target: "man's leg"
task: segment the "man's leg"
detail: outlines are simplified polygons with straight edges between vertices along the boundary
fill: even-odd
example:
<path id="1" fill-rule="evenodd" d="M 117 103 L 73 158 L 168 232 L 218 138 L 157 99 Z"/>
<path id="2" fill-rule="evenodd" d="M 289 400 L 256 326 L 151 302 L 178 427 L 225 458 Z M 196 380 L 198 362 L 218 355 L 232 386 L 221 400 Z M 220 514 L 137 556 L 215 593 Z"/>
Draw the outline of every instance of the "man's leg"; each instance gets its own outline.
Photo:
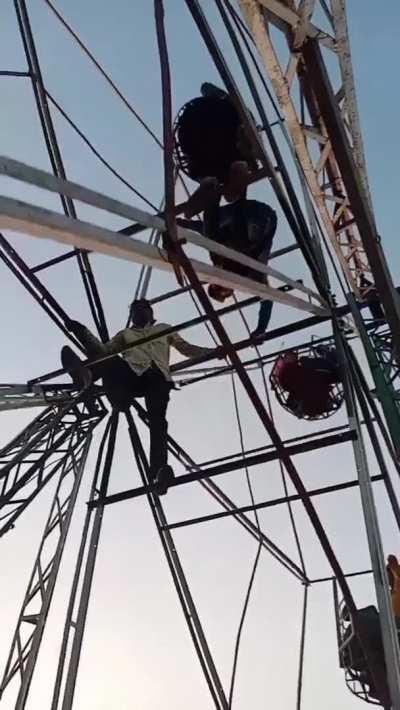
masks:
<path id="1" fill-rule="evenodd" d="M 97 409 L 95 401 L 91 393 L 92 375 L 88 368 L 84 368 L 82 361 L 70 346 L 64 346 L 61 351 L 61 362 L 64 369 L 69 373 L 74 384 L 79 391 L 86 390 L 86 394 L 82 401 L 83 401 L 90 415 L 97 414 Z"/>
<path id="2" fill-rule="evenodd" d="M 265 300 L 266 301 L 261 301 L 258 316 L 258 321 L 256 329 L 250 334 L 255 338 L 263 336 L 266 332 L 268 328 L 272 313 L 273 305 L 273 301 Z"/>
<path id="3" fill-rule="evenodd" d="M 64 346 L 61 352 L 61 359 L 63 367 L 70 375 L 78 390 L 87 388 L 87 395 L 84 403 L 93 414 L 96 408 L 90 384 L 102 379 L 106 394 L 112 406 L 122 410 L 127 409 L 131 402 L 132 396 L 143 395 L 138 385 L 139 379 L 125 361 L 119 356 L 112 357 L 88 367 L 84 365 L 78 355 L 68 346 Z M 79 332 L 79 339 L 85 348 L 88 360 L 95 360 L 104 357 L 104 351 L 101 344 L 85 338 L 85 329 L 82 325 L 82 331 Z"/>
<path id="4" fill-rule="evenodd" d="M 168 424 L 166 418 L 166 414 L 171 386 L 162 374 L 156 368 L 152 368 L 142 376 L 145 380 L 145 401 L 149 419 L 150 441 L 150 478 L 155 481 L 160 471 L 167 466 L 168 459 L 167 438 Z"/>

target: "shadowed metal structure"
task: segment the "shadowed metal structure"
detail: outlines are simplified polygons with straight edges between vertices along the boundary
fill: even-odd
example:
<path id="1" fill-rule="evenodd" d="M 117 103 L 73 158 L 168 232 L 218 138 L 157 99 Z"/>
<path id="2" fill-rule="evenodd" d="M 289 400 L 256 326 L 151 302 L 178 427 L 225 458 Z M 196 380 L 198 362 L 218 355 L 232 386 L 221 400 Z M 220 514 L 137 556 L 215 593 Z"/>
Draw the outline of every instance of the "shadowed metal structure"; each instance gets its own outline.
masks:
<path id="1" fill-rule="evenodd" d="M 51 0 L 43 0 L 53 18 L 70 35 L 132 115 L 164 152 L 164 211 L 149 212 L 68 180 L 52 114 L 59 111 L 94 155 L 150 209 L 153 204 L 114 169 L 55 100 L 46 85 L 25 0 L 13 0 L 27 65 L 27 71 L 0 71 L 0 77 L 30 82 L 52 173 L 7 157 L 0 156 L 1 178 L 58 195 L 63 213 L 0 194 L 0 227 L 8 232 L 0 237 L 0 259 L 61 332 L 82 350 L 69 328 L 69 315 L 43 281 L 43 273 L 62 263 L 78 270 L 97 332 L 103 343 L 110 338 L 101 296 L 91 265 L 92 251 L 142 265 L 137 294 L 146 297 L 159 269 L 176 275 L 180 287 L 151 295 L 153 304 L 189 295 L 198 309 L 197 315 L 164 331 L 166 335 L 205 323 L 226 363 L 213 363 L 214 354 L 172 366 L 174 379 L 184 388 L 214 378 L 231 377 L 241 450 L 199 463 L 169 434 L 168 452 L 186 471 L 175 478 L 168 495 L 193 484 L 201 486 L 221 510 L 168 522 L 162 501 L 149 481 L 149 466 L 137 423 L 148 425 L 147 413 L 137 401 L 124 414 L 109 409 L 101 387 L 92 390 L 96 408 L 88 410 L 84 392 L 53 381 L 66 373 L 61 369 L 39 374 L 27 383 L 0 384 L 0 412 L 41 406 L 41 413 L 0 452 L 0 535 L 4 535 L 53 478 L 56 482 L 54 496 L 20 611 L 0 685 L 0 698 L 15 692 L 17 710 L 25 709 L 50 607 L 90 446 L 96 447 L 96 463 L 73 576 L 50 710 L 72 710 L 104 514 L 110 505 L 140 497 L 147 500 L 195 650 L 215 709 L 232 709 L 241 634 L 260 555 L 267 552 L 304 587 L 296 698 L 296 710 L 302 707 L 304 658 L 311 585 L 332 580 L 339 646 L 343 657 L 343 632 L 339 611 L 344 601 L 379 701 L 385 709 L 400 710 L 400 651 L 391 607 L 373 483 L 383 487 L 400 530 L 400 509 L 390 475 L 400 473 L 398 457 L 400 437 L 399 398 L 400 306 L 376 228 L 366 168 L 351 60 L 344 0 L 238 0 L 236 7 L 228 0 L 214 0 L 253 102 L 257 122 L 252 121 L 231 67 L 199 0 L 182 0 L 238 113 L 260 166 L 252 182 L 267 182 L 275 194 L 294 242 L 271 253 L 271 260 L 292 252 L 307 269 L 307 284 L 179 225 L 176 219 L 175 190 L 178 170 L 174 164 L 172 88 L 168 46 L 162 0 L 154 0 L 155 29 L 161 63 L 163 141 L 152 131 Z M 223 684 L 172 531 L 230 516 L 259 544 L 237 634 L 230 688 Z M 317 343 L 334 343 L 344 376 L 333 413 L 344 400 L 347 423 L 289 438 L 279 433 L 270 402 L 265 368 L 290 349 L 280 347 L 281 337 L 306 331 L 306 340 L 295 347 L 308 351 L 317 345 L 309 330 L 325 323 L 325 333 Z M 344 571 L 313 501 L 320 496 L 359 489 L 372 569 Z M 345 445 L 353 457 L 355 474 L 334 484 L 307 490 L 297 467 L 297 456 Z M 373 574 L 384 653 L 384 671 L 377 661 L 362 615 L 358 613 L 350 584 L 353 576 Z M 291 506 L 300 501 L 332 570 L 332 577 L 310 578 L 305 565 L 299 529 Z M 114 493 L 109 491 L 120 423 L 126 424 L 140 485 Z M 289 320 L 253 343 L 244 310 L 265 298 L 285 307 Z M 277 506 L 286 506 L 299 558 L 294 561 L 262 527 L 256 511 Z M 17 251 L 14 233 L 52 240 L 68 246 L 64 254 L 30 266 Z M 255 500 L 248 469 L 279 461 L 284 495 L 266 500 Z M 263 445 L 246 450 L 241 413 L 234 383 L 240 382 L 263 432 Z M 217 475 L 244 471 L 252 503 L 238 506 L 216 482 Z M 246 297 L 216 311 L 203 287 L 207 281 L 244 293 Z M 268 284 L 209 265 L 209 250 L 262 274 Z M 348 687 L 358 698 L 372 702 L 364 681 L 346 667 Z M 352 348 L 356 339 L 362 347 L 376 388 L 372 394 Z M 241 318 L 250 336 L 235 342 L 226 323 L 233 314 Z M 98 208 L 98 221 L 84 221 L 77 214 L 77 204 Z M 103 225 L 103 214 L 125 219 L 128 225 L 117 231 Z M 366 444 L 372 445 L 378 469 L 372 476 Z M 262 354 L 262 344 L 276 340 L 275 353 Z M 271 102 L 278 121 L 267 120 Z M 254 375 L 261 375 L 264 391 L 255 385 Z M 300 200 L 291 173 L 301 182 Z M 136 342 L 135 348 L 155 338 L 151 335 Z M 151 229 L 147 244 L 138 235 Z M 253 357 L 240 358 L 251 346 Z M 104 422 L 101 438 L 93 436 Z M 288 47 L 284 58 L 282 38 Z"/>

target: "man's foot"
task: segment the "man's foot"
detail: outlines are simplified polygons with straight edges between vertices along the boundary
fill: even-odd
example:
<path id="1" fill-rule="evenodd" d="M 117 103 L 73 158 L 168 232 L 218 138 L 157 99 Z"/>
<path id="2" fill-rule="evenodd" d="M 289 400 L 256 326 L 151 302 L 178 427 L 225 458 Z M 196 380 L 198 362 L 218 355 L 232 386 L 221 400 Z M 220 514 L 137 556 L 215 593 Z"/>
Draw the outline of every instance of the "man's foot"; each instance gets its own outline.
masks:
<path id="1" fill-rule="evenodd" d="M 233 202 L 245 196 L 247 187 L 248 186 L 251 174 L 248 165 L 245 161 L 236 161 L 231 165 L 229 173 L 223 188 L 223 195 L 227 202 Z"/>
<path id="2" fill-rule="evenodd" d="M 167 465 L 163 465 L 159 470 L 154 482 L 155 491 L 157 495 L 165 495 L 169 487 L 174 480 L 175 476 L 171 466 Z"/>
<path id="3" fill-rule="evenodd" d="M 232 289 L 225 288 L 225 287 L 213 284 L 210 284 L 208 288 L 208 294 L 212 299 L 222 303 L 228 298 L 232 296 L 234 292 Z"/>
<path id="4" fill-rule="evenodd" d="M 257 340 L 261 338 L 265 335 L 265 331 L 262 327 L 262 329 L 256 328 L 253 332 L 252 330 L 250 337 L 255 340 Z"/>
<path id="5" fill-rule="evenodd" d="M 221 190 L 217 178 L 211 177 L 207 177 L 202 180 L 199 187 L 195 191 L 188 199 L 184 210 L 184 214 L 187 219 L 189 219 L 214 205 L 219 203 L 221 195 Z"/>

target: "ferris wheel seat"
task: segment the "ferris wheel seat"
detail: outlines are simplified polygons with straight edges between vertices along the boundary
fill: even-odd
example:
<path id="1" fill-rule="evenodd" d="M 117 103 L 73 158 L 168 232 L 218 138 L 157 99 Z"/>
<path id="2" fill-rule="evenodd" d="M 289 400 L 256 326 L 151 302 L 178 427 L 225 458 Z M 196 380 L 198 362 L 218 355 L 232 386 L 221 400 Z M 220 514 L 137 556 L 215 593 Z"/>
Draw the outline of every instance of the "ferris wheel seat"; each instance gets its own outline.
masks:
<path id="1" fill-rule="evenodd" d="M 334 359 L 329 357 L 329 349 L 326 356 L 321 356 L 320 349 L 309 348 L 305 350 L 292 350 L 280 355 L 275 362 L 270 375 L 270 381 L 278 401 L 284 409 L 300 419 L 315 420 L 328 418 L 336 412 L 342 404 L 344 395 L 338 367 Z"/>
<path id="2" fill-rule="evenodd" d="M 353 625 L 352 615 L 345 611 L 346 607 L 343 603 L 341 610 L 337 610 L 338 618 L 337 617 L 340 667 L 344 669 L 346 684 L 351 693 L 361 700 L 373 705 L 385 705 L 375 685 L 373 677 L 372 668 L 378 669 L 383 680 L 384 692 L 387 693 L 386 671 L 379 615 L 376 607 L 372 605 L 358 610 L 358 615 L 369 641 L 370 655 L 368 661 L 365 655 Z"/>

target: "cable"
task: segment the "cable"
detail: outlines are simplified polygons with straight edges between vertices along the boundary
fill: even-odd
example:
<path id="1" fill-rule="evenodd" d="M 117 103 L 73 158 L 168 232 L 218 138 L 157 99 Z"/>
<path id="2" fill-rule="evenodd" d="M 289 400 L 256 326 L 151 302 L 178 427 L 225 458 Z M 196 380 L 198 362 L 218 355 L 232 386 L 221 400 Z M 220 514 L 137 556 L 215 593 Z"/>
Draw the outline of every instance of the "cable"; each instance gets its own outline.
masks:
<path id="1" fill-rule="evenodd" d="M 243 610 L 236 638 L 233 667 L 228 701 L 230 710 L 231 710 L 232 706 L 233 694 L 237 668 L 238 656 L 242 631 L 245 618 L 247 611 L 251 593 L 260 557 L 262 546 L 261 541 L 260 543 L 255 558 L 248 587 L 246 594 Z"/>
<path id="2" fill-rule="evenodd" d="M 262 542 L 260 538 L 256 554 L 253 565 L 241 615 L 235 641 L 234 656 L 232 669 L 230 686 L 228 702 L 229 702 L 229 708 L 232 708 L 233 694 L 234 690 L 240 645 L 242 632 L 246 616 L 256 572 L 258 567 L 262 546 Z M 234 372 L 231 375 L 235 410 L 238 428 L 242 457 L 245 458 L 245 451 L 243 431 L 240 415 L 240 411 L 238 401 L 236 384 L 234 377 Z M 246 465 L 245 470 L 246 478 L 251 500 L 251 504 L 255 507 L 255 500 L 253 491 L 248 467 Z M 253 510 L 258 531 L 261 532 L 260 524 L 257 510 Z"/>
<path id="3" fill-rule="evenodd" d="M 123 184 L 147 204 L 148 206 L 157 211 L 157 207 L 151 202 L 129 182 L 115 169 L 112 166 L 101 154 L 94 146 L 83 132 L 79 128 L 60 105 L 48 91 L 46 90 L 47 97 L 63 117 L 85 143 L 90 150 L 109 171 Z"/>
<path id="4" fill-rule="evenodd" d="M 58 19 L 67 31 L 74 39 L 82 50 L 95 66 L 100 73 L 131 113 L 153 139 L 161 149 L 164 147 L 154 132 L 135 109 L 98 61 L 77 34 L 50 0 L 43 0 L 48 7 Z"/>
<path id="5" fill-rule="evenodd" d="M 303 555 L 297 528 L 295 521 L 291 503 L 288 501 L 287 505 L 292 527 L 294 537 L 303 573 L 305 577 L 307 577 Z M 269 416 L 274 424 L 274 416 L 269 393 L 263 364 L 261 366 L 261 371 L 263 383 L 268 408 Z M 284 468 L 280 459 L 279 460 L 279 464 L 284 492 L 285 496 L 288 497 L 288 490 L 286 476 Z M 241 308 L 239 308 L 238 311 L 247 331 L 250 337 L 251 332 L 246 318 Z M 262 356 L 258 346 L 254 344 L 254 349 L 261 363 L 262 363 Z M 236 295 L 234 297 L 237 303 Z"/>

